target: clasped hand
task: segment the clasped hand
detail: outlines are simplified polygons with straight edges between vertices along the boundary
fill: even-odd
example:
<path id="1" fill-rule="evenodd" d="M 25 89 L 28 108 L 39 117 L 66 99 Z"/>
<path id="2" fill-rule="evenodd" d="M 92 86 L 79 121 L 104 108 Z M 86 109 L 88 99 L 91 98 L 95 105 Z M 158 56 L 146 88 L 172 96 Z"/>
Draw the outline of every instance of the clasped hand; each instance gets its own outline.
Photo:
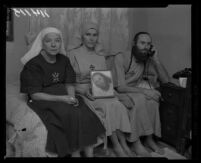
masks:
<path id="1" fill-rule="evenodd" d="M 159 101 L 160 96 L 161 98 L 161 93 L 158 91 L 154 89 L 144 89 L 143 93 L 144 93 L 147 99 L 154 99 L 155 101 Z"/>
<path id="2" fill-rule="evenodd" d="M 71 104 L 75 106 L 78 106 L 79 105 L 79 101 L 74 97 L 69 95 L 63 95 L 65 96 L 61 96 L 63 97 L 63 101 L 69 104 Z"/>

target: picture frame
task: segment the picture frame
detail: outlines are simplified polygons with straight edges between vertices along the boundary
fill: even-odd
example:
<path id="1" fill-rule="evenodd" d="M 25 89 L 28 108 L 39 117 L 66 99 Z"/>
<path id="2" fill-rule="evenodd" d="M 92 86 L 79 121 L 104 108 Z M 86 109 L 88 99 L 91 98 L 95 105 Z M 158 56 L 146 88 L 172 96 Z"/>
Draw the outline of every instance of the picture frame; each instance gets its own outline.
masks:
<path id="1" fill-rule="evenodd" d="M 13 12 L 11 8 L 7 8 L 6 24 L 6 41 L 13 41 L 14 40 L 13 33 Z"/>
<path id="2" fill-rule="evenodd" d="M 91 71 L 90 75 L 91 77 L 92 94 L 93 97 L 96 98 L 110 98 L 114 97 L 114 92 L 113 83 L 112 74 L 110 70 L 97 70 L 95 71 Z"/>

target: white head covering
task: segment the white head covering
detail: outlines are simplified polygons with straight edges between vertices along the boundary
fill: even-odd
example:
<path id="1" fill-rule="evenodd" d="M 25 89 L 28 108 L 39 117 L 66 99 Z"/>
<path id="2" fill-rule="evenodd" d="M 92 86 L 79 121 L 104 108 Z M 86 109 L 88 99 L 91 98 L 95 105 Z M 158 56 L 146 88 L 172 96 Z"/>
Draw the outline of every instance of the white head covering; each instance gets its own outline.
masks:
<path id="1" fill-rule="evenodd" d="M 97 24 L 93 22 L 85 22 L 82 26 L 81 24 L 80 33 L 75 34 L 75 36 L 73 38 L 72 42 L 69 44 L 67 49 L 69 50 L 67 51 L 70 51 L 77 48 L 81 46 L 83 42 L 82 40 L 82 36 L 90 29 L 95 29 L 99 34 L 99 29 Z M 96 45 L 95 50 L 96 53 L 100 55 L 106 55 L 105 51 L 101 43 L 100 44 L 100 40 L 99 40 Z"/>
<path id="2" fill-rule="evenodd" d="M 32 45 L 31 49 L 21 58 L 21 62 L 25 65 L 28 61 L 39 54 L 42 49 L 42 41 L 46 34 L 51 33 L 56 33 L 60 35 L 61 39 L 61 43 L 60 54 L 62 54 L 66 56 L 66 51 L 65 51 L 63 39 L 61 31 L 56 28 L 52 27 L 46 27 L 48 28 L 44 28 L 38 35 Z"/>

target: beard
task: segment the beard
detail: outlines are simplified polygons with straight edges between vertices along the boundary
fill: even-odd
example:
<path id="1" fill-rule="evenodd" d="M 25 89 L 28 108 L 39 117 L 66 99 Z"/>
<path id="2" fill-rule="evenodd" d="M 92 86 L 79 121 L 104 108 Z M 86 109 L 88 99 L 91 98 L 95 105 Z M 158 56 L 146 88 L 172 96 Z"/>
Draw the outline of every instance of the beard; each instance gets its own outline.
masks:
<path id="1" fill-rule="evenodd" d="M 134 56 L 136 60 L 136 62 L 141 63 L 146 63 L 149 58 L 148 51 L 149 50 L 143 50 L 143 51 L 138 48 L 139 47 L 133 46 L 132 49 L 132 56 Z"/>

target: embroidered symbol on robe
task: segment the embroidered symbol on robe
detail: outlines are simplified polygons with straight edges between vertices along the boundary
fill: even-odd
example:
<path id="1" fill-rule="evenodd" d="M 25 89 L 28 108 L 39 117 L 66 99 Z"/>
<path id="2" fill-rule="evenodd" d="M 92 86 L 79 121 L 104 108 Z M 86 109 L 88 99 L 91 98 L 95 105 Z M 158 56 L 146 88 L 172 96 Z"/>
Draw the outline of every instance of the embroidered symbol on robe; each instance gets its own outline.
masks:
<path id="1" fill-rule="evenodd" d="M 52 74 L 53 79 L 53 83 L 54 81 L 55 83 L 59 81 L 59 73 L 55 72 Z"/>

